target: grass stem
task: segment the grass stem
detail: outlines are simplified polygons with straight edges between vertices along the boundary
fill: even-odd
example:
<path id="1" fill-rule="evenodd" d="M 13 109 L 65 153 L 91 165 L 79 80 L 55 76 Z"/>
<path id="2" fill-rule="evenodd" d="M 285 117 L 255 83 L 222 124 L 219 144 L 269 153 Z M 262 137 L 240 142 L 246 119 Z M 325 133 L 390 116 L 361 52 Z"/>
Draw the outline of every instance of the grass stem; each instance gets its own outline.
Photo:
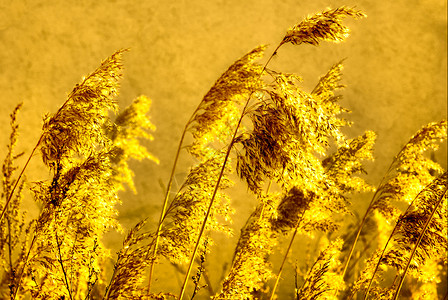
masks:
<path id="1" fill-rule="evenodd" d="M 248 97 L 243 109 L 240 117 L 236 126 L 231 140 L 227 149 L 226 155 L 219 175 L 207 210 L 206 215 L 202 223 L 198 238 L 195 245 L 185 277 L 179 296 L 179 300 L 182 300 L 191 271 L 200 242 L 200 240 L 205 229 L 208 218 L 211 212 L 211 210 L 225 169 L 231 150 L 232 149 L 242 121 L 246 113 L 253 91 Z M 262 70 L 259 75 L 261 77 L 265 70 L 267 66 L 282 44 L 280 43 L 276 48 L 265 64 Z"/>

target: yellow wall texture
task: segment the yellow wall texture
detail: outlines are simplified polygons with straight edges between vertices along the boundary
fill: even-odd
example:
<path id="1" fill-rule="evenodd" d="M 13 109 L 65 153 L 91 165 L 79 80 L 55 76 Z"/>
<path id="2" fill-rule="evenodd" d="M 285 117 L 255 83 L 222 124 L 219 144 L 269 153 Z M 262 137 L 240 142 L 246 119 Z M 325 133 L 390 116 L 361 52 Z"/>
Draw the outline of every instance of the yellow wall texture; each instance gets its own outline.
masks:
<path id="1" fill-rule="evenodd" d="M 157 128 L 154 141 L 148 144 L 150 151 L 161 160 L 160 166 L 148 161 L 135 165 L 138 194 L 122 193 L 121 219 L 127 228 L 141 217 L 157 218 L 162 200 L 162 190 L 158 181 L 166 182 L 181 131 L 190 114 L 213 83 L 231 63 L 259 44 L 270 44 L 267 53 L 281 40 L 286 30 L 309 14 L 344 5 L 357 7 L 368 15 L 367 19 L 346 21 L 352 31 L 351 37 L 343 44 L 325 44 L 320 47 L 285 45 L 271 65 L 288 72 L 296 72 L 303 76 L 305 88 L 311 88 L 329 67 L 342 58 L 346 58 L 343 81 L 348 87 L 341 92 L 344 96 L 343 105 L 353 112 L 346 117 L 355 122 L 349 133 L 353 137 L 368 129 L 375 131 L 379 135 L 375 149 L 376 162 L 366 165 L 372 184 L 377 184 L 392 158 L 406 141 L 423 125 L 446 118 L 447 101 L 447 29 L 446 0 L 353 1 L 294 0 L 148 1 L 116 1 L 0 0 L 0 157 L 4 158 L 9 131 L 9 114 L 17 103 L 23 101 L 24 107 L 20 115 L 21 129 L 20 149 L 29 152 L 39 137 L 42 117 L 46 113 L 55 112 L 75 84 L 97 67 L 102 60 L 121 48 L 131 48 L 125 55 L 125 72 L 119 102 L 123 106 L 142 93 L 153 99 L 151 118 Z M 252 206 L 236 196 L 236 207 L 248 208 Z M 442 154 L 436 157 L 446 166 L 446 147 L 442 147 Z M 35 161 L 28 176 L 34 180 L 40 179 L 32 173 L 39 167 Z M 188 160 L 181 164 L 179 178 L 187 170 Z M 119 241 L 122 237 L 110 237 L 114 241 Z"/>

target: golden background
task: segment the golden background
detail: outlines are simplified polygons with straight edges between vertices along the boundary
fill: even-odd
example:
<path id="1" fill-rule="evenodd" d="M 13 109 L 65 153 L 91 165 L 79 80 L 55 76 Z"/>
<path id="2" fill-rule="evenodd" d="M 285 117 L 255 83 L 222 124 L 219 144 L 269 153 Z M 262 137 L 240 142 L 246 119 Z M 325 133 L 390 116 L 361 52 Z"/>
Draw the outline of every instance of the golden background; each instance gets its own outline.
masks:
<path id="1" fill-rule="evenodd" d="M 146 161 L 133 164 L 138 195 L 127 192 L 120 195 L 124 203 L 120 208 L 120 219 L 127 229 L 145 216 L 153 223 L 157 220 L 163 196 L 161 182 L 167 181 L 181 130 L 196 106 L 213 83 L 232 63 L 257 45 L 270 44 L 266 55 L 280 42 L 287 29 L 310 14 L 344 5 L 357 7 L 368 15 L 367 19 L 345 21 L 352 31 L 351 37 L 341 45 L 326 43 L 319 47 L 285 45 L 270 65 L 284 71 L 296 72 L 304 78 L 303 87 L 310 89 L 330 67 L 345 57 L 343 82 L 348 87 L 340 92 L 344 95 L 343 105 L 353 112 L 346 117 L 356 123 L 347 131 L 352 138 L 370 128 L 378 134 L 375 150 L 376 161 L 366 165 L 371 185 L 376 185 L 394 156 L 416 131 L 425 124 L 447 118 L 447 2 L 442 0 L 354 1 L 233 0 L 227 1 L 58 1 L 54 0 L 16 1 L 0 0 L 0 158 L 5 157 L 9 131 L 9 114 L 18 102 L 25 102 L 19 117 L 20 131 L 19 150 L 29 153 L 39 137 L 43 115 L 56 111 L 76 83 L 95 69 L 101 61 L 118 49 L 130 48 L 124 59 L 125 70 L 119 102 L 122 107 L 142 93 L 153 100 L 150 116 L 157 128 L 154 141 L 147 144 L 150 151 L 161 160 L 159 165 Z M 236 228 L 243 224 L 255 202 L 247 198 L 244 189 L 233 192 L 234 206 L 244 214 L 235 218 Z M 37 156 L 27 172 L 30 181 L 42 179 Z M 179 180 L 185 174 L 191 161 L 185 154 L 179 170 Z M 111 233 L 107 244 L 118 248 L 122 237 Z M 446 146 L 443 146 L 435 158 L 446 167 Z M 228 241 L 221 238 L 221 243 L 228 243 L 228 248 L 233 250 L 235 239 Z M 27 209 L 32 213 L 34 208 L 29 201 Z M 177 281 L 169 283 L 177 291 Z M 218 280 L 221 273 L 220 268 L 214 278 Z"/>

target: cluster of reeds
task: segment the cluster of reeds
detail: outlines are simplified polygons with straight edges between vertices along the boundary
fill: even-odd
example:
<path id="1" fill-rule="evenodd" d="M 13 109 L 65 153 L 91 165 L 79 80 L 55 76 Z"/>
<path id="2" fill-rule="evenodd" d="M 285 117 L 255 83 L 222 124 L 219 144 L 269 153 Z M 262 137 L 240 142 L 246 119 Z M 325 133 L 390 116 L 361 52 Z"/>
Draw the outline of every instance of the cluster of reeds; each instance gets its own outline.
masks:
<path id="1" fill-rule="evenodd" d="M 365 14 L 353 8 L 342 7 L 310 16 L 291 28 L 263 65 L 258 62 L 267 50 L 266 46 L 257 47 L 232 64 L 216 82 L 199 104 L 184 127 L 167 186 L 156 230 L 147 230 L 145 219 L 129 231 L 117 256 L 112 257 L 102 242 L 103 235 L 111 229 L 121 230 L 117 215 L 118 192 L 127 186 L 134 190 L 133 174 L 128 165 L 129 159 L 155 159 L 141 143 L 142 139 L 152 139 L 150 132 L 154 127 L 147 116 L 151 101 L 145 96 L 139 97 L 128 107 L 119 112 L 115 98 L 121 73 L 121 51 L 116 52 L 72 90 L 66 101 L 56 113 L 45 117 L 41 135 L 24 166 L 16 167 L 16 159 L 24 154 L 15 152 L 19 127 L 16 120 L 20 105 L 11 114 L 11 132 L 7 155 L 3 164 L 3 187 L 0 223 L 1 299 L 179 299 L 192 298 L 235 299 L 276 299 L 284 281 L 283 270 L 289 267 L 288 258 L 296 238 L 301 235 L 321 240 L 320 246 L 305 253 L 296 253 L 295 289 L 289 293 L 294 299 L 396 299 L 400 296 L 416 299 L 437 299 L 446 295 L 447 247 L 447 173 L 439 164 L 427 157 L 427 152 L 435 150 L 447 138 L 447 122 L 430 123 L 416 133 L 396 156 L 378 187 L 373 187 L 364 181 L 363 160 L 373 160 L 374 132 L 367 131 L 359 137 L 349 138 L 344 133 L 344 127 L 351 124 L 340 115 L 348 110 L 340 106 L 342 61 L 335 64 L 320 78 L 312 92 L 302 89 L 300 76 L 269 68 L 270 59 L 286 44 L 318 46 L 322 42 L 342 42 L 348 37 L 349 29 L 341 23 L 345 17 L 364 18 Z M 236 173 L 258 203 L 241 231 L 226 275 L 218 287 L 211 288 L 206 261 L 207 253 L 215 250 L 212 231 L 233 234 L 229 224 L 235 211 L 225 189 L 233 185 L 232 172 Z M 152 284 L 165 270 L 157 266 L 163 260 L 168 261 L 186 276 L 179 291 L 155 290 Z M 24 174 L 30 161 L 38 151 L 51 175 L 50 180 L 27 183 Z M 181 150 L 186 148 L 196 161 L 178 190 L 173 191 L 173 180 Z M 351 204 L 362 192 L 373 193 L 371 202 L 360 221 L 354 219 Z M 21 204 L 25 188 L 30 190 L 40 210 L 36 219 L 28 218 Z M 111 273 L 107 273 L 105 266 L 112 259 L 116 260 Z M 282 262 L 274 266 L 271 259 L 280 253 Z M 192 136 L 190 145 L 185 143 L 188 133 Z"/>

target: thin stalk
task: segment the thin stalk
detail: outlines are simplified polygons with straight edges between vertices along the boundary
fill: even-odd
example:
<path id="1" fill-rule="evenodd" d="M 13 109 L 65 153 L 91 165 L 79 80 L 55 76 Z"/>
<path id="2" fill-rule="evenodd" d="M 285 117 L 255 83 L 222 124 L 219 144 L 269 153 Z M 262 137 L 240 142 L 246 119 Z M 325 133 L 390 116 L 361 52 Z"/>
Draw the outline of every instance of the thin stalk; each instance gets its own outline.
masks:
<path id="1" fill-rule="evenodd" d="M 207 286 L 206 287 L 208 291 L 210 297 L 212 297 L 215 293 L 211 282 L 209 276 L 208 276 L 206 271 L 204 270 L 205 271 L 201 274 L 203 275 Z M 185 273 L 185 271 L 183 268 L 183 267 L 176 263 L 170 262 L 171 264 L 176 270 L 178 272 L 181 274 Z M 196 263 L 200 263 L 200 260 L 196 258 Z"/>
<path id="2" fill-rule="evenodd" d="M 0 224 L 5 214 L 9 204 L 20 181 L 31 160 L 31 159 L 43 140 L 45 132 L 42 132 L 36 144 L 32 150 L 14 185 L 11 191 L 8 196 L 7 200 L 5 204 L 2 212 L 0 216 Z M 37 237 L 37 232 L 35 232 L 29 249 L 25 260 L 23 268 L 21 272 L 17 283 L 17 287 L 12 297 L 13 300 L 16 298 L 18 291 L 20 287 L 22 277 L 27 264 L 30 253 L 33 247 Z M 68 95 L 67 99 L 57 111 L 52 118 L 56 118 L 65 107 L 72 98 L 73 94 L 75 90 L 74 90 Z M 80 85 L 82 85 L 89 79 L 94 75 L 92 74 L 87 76 Z"/>
<path id="3" fill-rule="evenodd" d="M 79 229 L 80 226 L 78 224 L 77 230 L 75 236 L 75 237 L 71 251 L 70 260 L 70 266 L 71 264 L 70 273 L 70 286 L 73 286 L 73 260 L 75 249 L 76 244 L 78 239 L 78 235 Z M 89 271 L 90 273 L 90 268 Z"/>
<path id="4" fill-rule="evenodd" d="M 12 254 L 11 236 L 11 227 L 10 220 L 7 216 L 8 234 L 8 247 L 9 261 L 9 265 L 11 274 L 12 275 L 13 275 L 13 271 Z M 11 275 L 12 280 L 13 280 L 13 278 Z M 11 280 L 11 284 L 13 283 Z"/>
<path id="5" fill-rule="evenodd" d="M 354 240 L 351 247 L 342 273 L 342 277 L 344 278 L 350 262 L 355 247 L 368 215 L 372 209 L 371 208 L 374 202 L 379 191 L 384 187 L 385 181 L 401 154 L 405 148 L 405 145 L 397 155 L 392 162 L 389 167 L 386 173 L 383 177 L 380 183 L 378 188 L 375 192 L 363 218 L 357 232 Z M 373 275 L 370 281 L 367 289 L 366 294 L 364 299 L 366 299 L 371 285 L 373 280 Z M 380 258 L 375 269 L 374 274 L 375 274 L 379 266 L 381 258 Z M 383 256 L 385 249 L 384 247 L 381 257 Z M 390 237 L 386 244 L 386 248 L 389 241 Z"/>
<path id="6" fill-rule="evenodd" d="M 171 171 L 171 172 L 166 190 L 163 204 L 155 236 L 154 249 L 153 247 L 152 256 L 153 258 L 150 263 L 149 277 L 148 282 L 147 294 L 150 295 L 151 284 L 154 270 L 154 266 L 160 239 L 160 233 L 162 229 L 162 224 L 164 220 L 166 214 L 169 197 L 178 161 L 182 147 L 183 142 L 187 131 L 195 115 L 199 109 L 200 105 L 199 105 L 194 112 L 185 126 L 180 139 Z M 146 259 L 148 259 L 150 255 L 150 251 L 152 247 L 152 242 L 146 254 Z"/>
<path id="7" fill-rule="evenodd" d="M 121 257 L 119 253 L 116 264 L 114 266 L 113 273 L 110 280 L 108 285 L 107 286 L 105 290 L 105 295 L 104 293 L 103 299 L 109 299 L 110 289 L 112 283 L 114 279 L 117 272 L 118 267 Z"/>
<path id="8" fill-rule="evenodd" d="M 342 274 L 342 278 L 346 277 L 345 276 L 351 259 L 356 245 L 359 239 L 360 234 L 364 226 L 368 216 L 372 209 L 372 205 L 375 201 L 379 191 L 384 187 L 385 181 L 392 169 L 398 158 L 404 149 L 404 147 L 403 147 L 391 163 L 386 173 L 381 180 L 378 188 L 375 192 L 364 215 L 362 220 L 359 226 L 354 240 L 352 244 L 344 266 Z M 336 290 L 336 295 L 338 292 L 338 290 Z M 371 283 L 372 282 L 370 282 L 369 287 Z"/>
<path id="9" fill-rule="evenodd" d="M 44 207 L 39 218 L 36 223 L 33 238 L 29 247 L 28 252 L 25 259 L 24 264 L 22 269 L 18 280 L 16 289 L 13 296 L 10 298 L 13 300 L 16 298 L 19 288 L 20 290 L 21 280 L 25 271 L 27 263 L 28 263 L 29 256 L 34 246 L 34 244 L 37 239 L 38 235 L 42 233 L 42 229 L 40 226 L 41 222 L 42 213 L 45 209 Z M 42 135 L 40 140 L 38 141 L 41 141 L 43 135 Z M 56 214 L 55 217 L 56 219 Z M 64 272 L 65 274 L 65 269 Z"/>
<path id="10" fill-rule="evenodd" d="M 371 210 L 371 206 L 375 198 L 375 195 L 372 199 L 371 203 L 370 203 L 364 216 L 359 226 L 355 237 L 354 242 L 353 242 L 346 260 L 343 271 L 341 276 L 342 276 L 343 279 L 346 273 L 356 245 L 359 238 L 360 234 L 367 219 L 367 217 L 369 213 Z"/>
<path id="11" fill-rule="evenodd" d="M 279 283 L 280 278 L 286 261 L 291 248 L 298 230 L 300 224 L 304 213 L 302 213 L 302 215 L 300 219 L 297 223 L 295 227 L 295 229 L 285 254 L 281 265 L 279 271 L 278 270 L 276 281 L 273 287 L 271 295 L 269 299 L 272 300 L 274 299 L 276 289 Z"/>
<path id="12" fill-rule="evenodd" d="M 404 149 L 404 146 L 400 151 L 399 153 L 389 166 L 388 170 L 382 179 L 377 190 L 375 192 L 372 198 L 360 224 L 357 231 L 355 238 L 353 242 L 346 260 L 342 274 L 343 279 L 346 273 L 352 256 L 356 245 L 358 241 L 360 234 L 364 226 L 368 216 L 372 209 L 372 205 L 375 201 L 379 191 L 383 188 L 385 182 L 384 182 L 392 169 L 393 166 Z"/>
<path id="13" fill-rule="evenodd" d="M 364 298 L 364 300 L 366 300 L 368 295 L 370 291 L 371 286 L 373 282 L 374 277 L 379 267 L 381 261 L 383 257 L 389 243 L 392 238 L 393 234 L 393 232 L 392 233 L 389 237 L 386 243 L 376 265 L 371 278 L 369 281 Z M 395 230 L 395 227 L 394 229 L 393 231 Z"/>
<path id="14" fill-rule="evenodd" d="M 296 263 L 295 270 L 295 277 L 294 275 L 295 279 L 294 281 L 295 285 L 295 295 L 296 293 L 295 297 L 297 300 L 298 296 L 298 273 L 297 269 L 298 267 Z"/>
<path id="15" fill-rule="evenodd" d="M 206 283 L 206 287 L 209 293 L 209 296 L 212 297 L 215 293 L 210 280 L 209 275 L 208 277 L 207 273 L 205 269 L 204 272 L 202 274 Z"/>
<path id="16" fill-rule="evenodd" d="M 97 273 L 92 265 L 94 261 L 94 259 L 91 254 L 89 262 L 89 268 L 88 287 L 87 294 L 85 298 L 85 300 L 91 299 L 91 294 L 94 286 L 98 280 L 98 275 Z M 93 282 L 92 281 L 92 277 L 95 276 L 95 278 Z M 95 243 L 94 245 L 94 249 L 96 248 L 96 244 Z M 96 243 L 96 241 L 94 242 Z M 71 282 L 70 284 L 72 284 Z"/>
<path id="17" fill-rule="evenodd" d="M 357 266 L 362 257 L 362 253 L 364 253 L 370 249 L 374 240 L 378 237 L 378 234 L 374 234 L 370 240 L 370 241 L 366 243 L 363 249 L 359 252 L 357 256 L 353 262 L 351 267 L 346 271 L 349 272 L 356 267 L 359 268 L 359 266 Z M 358 274 L 356 271 L 355 274 Z"/>
<path id="18" fill-rule="evenodd" d="M 420 232 L 419 238 L 411 253 L 411 254 L 407 262 L 407 264 L 400 279 L 397 289 L 394 295 L 393 300 L 397 300 L 404 281 L 404 279 L 406 275 L 413 258 L 415 254 L 417 249 L 419 246 L 434 215 L 441 203 L 444 199 L 444 196 L 447 192 L 447 188 L 445 188 L 445 191 L 441 196 L 434 208 L 431 214 L 426 221 L 425 225 L 421 233 Z"/>
<path id="19" fill-rule="evenodd" d="M 220 182 L 224 173 L 225 167 L 236 137 L 240 125 L 243 118 L 240 118 L 235 130 L 231 141 L 227 150 L 225 158 L 219 175 L 217 181 L 213 194 L 204 219 L 199 233 L 198 239 L 195 245 L 186 274 L 179 296 L 179 300 L 182 300 L 186 287 L 193 265 L 200 242 L 200 240 L 205 229 L 206 224 L 211 211 L 212 206 L 218 190 Z M 243 110 L 243 114 L 244 116 L 244 111 L 247 107 L 250 98 L 249 98 Z"/>
<path id="20" fill-rule="evenodd" d="M 60 244 L 57 232 L 56 233 L 55 238 L 56 236 L 57 247 L 58 253 L 59 255 L 58 260 L 61 266 L 64 276 L 64 278 L 67 290 L 68 290 L 69 296 L 70 299 L 73 300 L 72 293 L 71 295 L 71 290 L 68 281 L 66 271 L 63 265 L 62 259 L 62 255 L 60 249 Z"/>
<path id="21" fill-rule="evenodd" d="M 25 259 L 23 267 L 20 274 L 18 278 L 17 284 L 16 284 L 17 286 L 12 297 L 12 300 L 15 300 L 16 297 L 21 284 L 21 280 L 25 271 L 26 266 L 28 262 L 29 256 L 33 247 L 37 237 L 37 233 L 35 233 L 32 240 L 27 254 Z"/>
<path id="22" fill-rule="evenodd" d="M 8 206 L 10 202 L 11 201 L 15 191 L 29 163 L 35 152 L 39 146 L 43 138 L 43 134 L 42 134 L 39 139 L 37 143 L 31 152 L 30 156 L 29 156 L 16 181 L 11 191 L 8 196 L 7 200 L 5 204 L 2 212 L 0 216 L 0 222 L 1 222 L 6 212 Z"/>
<path id="23" fill-rule="evenodd" d="M 179 300 L 182 300 L 184 294 L 186 289 L 187 282 L 191 272 L 194 261 L 200 242 L 203 233 L 215 199 L 228 159 L 229 156 L 239 130 L 242 120 L 245 115 L 253 92 L 249 95 L 242 112 L 241 116 L 239 119 L 234 131 L 232 138 L 228 147 L 224 161 L 213 192 L 207 212 L 202 224 L 199 234 L 187 271 L 179 296 Z M 265 71 L 267 66 L 282 44 L 281 42 L 276 48 L 273 53 L 265 64 L 262 70 L 259 75 L 260 78 Z"/>
<path id="24" fill-rule="evenodd" d="M 375 192 L 365 214 L 359 227 L 354 241 L 352 245 L 343 270 L 342 277 L 344 277 L 346 273 L 350 260 L 357 242 L 359 238 L 360 233 L 365 223 L 368 214 L 371 210 L 371 207 L 378 193 L 383 187 L 385 183 L 386 182 L 384 182 L 393 168 L 394 165 L 404 150 L 407 144 L 400 150 L 400 151 L 393 160 L 388 169 L 386 173 L 382 179 L 377 190 Z"/>
<path id="25" fill-rule="evenodd" d="M 296 294 L 297 300 L 299 300 L 298 297 L 298 292 L 301 288 L 305 286 L 306 282 L 306 278 L 305 276 L 305 280 L 302 285 L 300 289 L 297 288 L 297 284 L 296 287 L 297 289 Z M 315 260 L 311 267 L 306 269 L 312 270 L 313 270 L 313 269 L 316 265 L 318 262 L 318 260 Z"/>
<path id="26" fill-rule="evenodd" d="M 398 225 L 399 221 L 397 221 L 387 242 L 383 249 L 381 256 L 379 258 L 376 266 L 373 273 L 368 285 L 364 298 L 364 300 L 366 300 L 368 295 L 370 291 L 371 286 L 373 282 L 374 277 L 378 269 L 385 252 L 388 245 Z M 412 207 L 415 201 L 419 196 L 425 189 L 419 192 L 419 193 L 409 205 L 405 213 Z M 440 204 L 440 200 L 439 202 L 436 207 Z M 432 213 L 431 217 L 431 219 L 433 215 Z M 446 188 L 445 191 L 444 193 L 446 193 Z M 443 196 L 440 198 L 443 199 Z M 426 231 L 426 226 L 425 229 Z"/>

